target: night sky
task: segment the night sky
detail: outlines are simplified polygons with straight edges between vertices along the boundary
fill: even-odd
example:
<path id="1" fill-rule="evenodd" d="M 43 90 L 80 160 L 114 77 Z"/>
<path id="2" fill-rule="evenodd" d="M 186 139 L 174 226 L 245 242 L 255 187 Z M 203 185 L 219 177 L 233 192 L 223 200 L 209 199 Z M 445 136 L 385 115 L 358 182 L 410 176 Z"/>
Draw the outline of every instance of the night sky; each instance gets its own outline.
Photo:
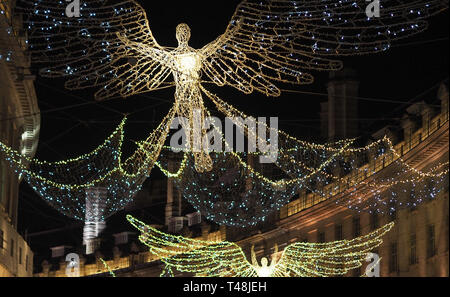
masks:
<path id="1" fill-rule="evenodd" d="M 125 131 L 125 154 L 129 154 L 134 147 L 132 141 L 144 139 L 156 126 L 172 105 L 174 89 L 163 90 L 123 99 L 116 99 L 104 102 L 96 102 L 93 98 L 94 89 L 73 92 L 63 88 L 64 80 L 46 79 L 38 77 L 35 84 L 39 106 L 42 112 L 40 141 L 36 157 L 41 160 L 55 161 L 70 158 L 92 151 L 116 128 L 125 113 L 131 113 Z M 354 68 L 359 73 L 361 97 L 384 99 L 402 102 L 390 103 L 375 101 L 359 100 L 361 133 L 371 133 L 402 116 L 403 111 L 413 102 L 424 100 L 433 104 L 440 81 L 448 79 L 449 55 L 449 16 L 447 11 L 430 19 L 430 29 L 414 37 L 394 43 L 392 49 L 385 53 L 343 59 L 346 67 Z M 192 33 L 190 45 L 196 49 L 212 41 L 224 32 L 239 0 L 216 1 L 197 0 L 193 1 L 145 1 L 150 27 L 159 45 L 176 47 L 175 27 L 183 21 L 191 27 Z M 326 96 L 294 93 L 285 93 L 279 98 L 269 98 L 259 94 L 245 95 L 232 88 L 219 88 L 208 85 L 207 89 L 215 92 L 223 99 L 249 115 L 258 116 L 279 116 L 280 128 L 299 138 L 314 141 L 320 133 L 319 111 L 321 102 L 326 101 Z M 43 202 L 26 184 L 22 184 L 19 205 L 19 232 L 33 233 L 72 225 L 78 223 L 59 214 Z M 49 237 L 55 241 L 68 239 L 81 240 L 80 228 L 65 231 L 65 238 L 59 233 L 41 237 L 33 236 L 30 245 L 35 252 L 49 247 Z M 317 81 L 311 86 L 282 86 L 283 89 L 326 94 L 327 73 L 314 72 Z M 157 170 L 153 170 L 153 178 L 163 178 Z M 57 111 L 52 110 L 74 105 L 80 106 Z"/>

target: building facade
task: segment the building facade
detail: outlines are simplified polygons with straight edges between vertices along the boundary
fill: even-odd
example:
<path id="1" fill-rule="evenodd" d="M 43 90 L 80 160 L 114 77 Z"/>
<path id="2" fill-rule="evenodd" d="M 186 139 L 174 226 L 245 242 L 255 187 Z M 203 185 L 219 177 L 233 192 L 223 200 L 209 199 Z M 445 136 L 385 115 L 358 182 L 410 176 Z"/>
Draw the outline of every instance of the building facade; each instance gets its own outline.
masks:
<path id="1" fill-rule="evenodd" d="M 34 78 L 30 71 L 30 58 L 26 53 L 27 37 L 21 27 L 21 17 L 13 14 L 15 1 L 0 0 L 0 141 L 10 147 L 29 157 L 33 157 L 37 148 L 40 126 L 40 115 L 33 83 Z M 27 243 L 17 231 L 18 195 L 20 179 L 9 166 L 4 158 L 0 158 L 0 276 L 32 276 L 33 254 Z"/>

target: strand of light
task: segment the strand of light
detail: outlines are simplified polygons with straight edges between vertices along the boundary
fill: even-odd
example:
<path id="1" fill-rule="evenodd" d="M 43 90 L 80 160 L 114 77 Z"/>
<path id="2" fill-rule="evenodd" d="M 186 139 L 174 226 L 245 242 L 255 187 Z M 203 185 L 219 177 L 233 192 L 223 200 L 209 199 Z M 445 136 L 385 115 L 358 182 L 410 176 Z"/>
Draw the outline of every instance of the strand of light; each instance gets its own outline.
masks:
<path id="1" fill-rule="evenodd" d="M 112 277 L 116 277 L 115 273 L 114 273 L 110 267 L 106 262 L 106 261 L 101 258 L 100 259 L 104 266 L 109 272 Z"/>

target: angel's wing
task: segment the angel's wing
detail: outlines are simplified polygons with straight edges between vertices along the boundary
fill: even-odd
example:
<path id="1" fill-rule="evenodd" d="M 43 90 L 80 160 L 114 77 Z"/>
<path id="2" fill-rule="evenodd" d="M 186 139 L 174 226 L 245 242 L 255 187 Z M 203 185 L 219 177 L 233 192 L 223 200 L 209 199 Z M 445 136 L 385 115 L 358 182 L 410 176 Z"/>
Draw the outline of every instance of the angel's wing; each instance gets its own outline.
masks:
<path id="1" fill-rule="evenodd" d="M 367 18 L 366 9 L 370 3 L 363 0 L 306 0 L 302 1 L 282 0 L 244 0 L 238 7 L 225 34 L 203 48 L 202 53 L 206 58 L 204 72 L 211 81 L 219 85 L 230 85 L 246 93 L 256 90 L 270 96 L 278 96 L 280 91 L 273 82 L 282 82 L 300 84 L 308 84 L 313 82 L 313 77 L 304 71 L 317 70 L 333 71 L 342 68 L 342 62 L 326 57 L 373 53 L 387 50 L 393 40 L 404 38 L 427 29 L 427 24 L 423 19 L 448 8 L 448 0 L 381 0 L 380 17 Z"/>
<path id="2" fill-rule="evenodd" d="M 20 0 L 15 11 L 23 14 L 25 23 L 29 33 L 29 47 L 32 57 L 32 61 L 46 66 L 40 72 L 43 77 L 71 77 L 66 83 L 67 89 L 78 89 L 96 86 L 102 87 L 95 95 L 98 100 L 119 96 L 124 97 L 139 93 L 166 87 L 172 83 L 166 81 L 170 74 L 170 70 L 156 60 L 152 60 L 148 55 L 126 46 L 123 40 L 125 38 L 133 42 L 143 44 L 148 47 L 162 49 L 156 41 L 151 32 L 145 11 L 135 0 L 91 0 L 81 1 L 80 16 L 69 18 L 66 14 L 67 1 L 46 0 L 35 1 L 25 0 Z"/>
<path id="3" fill-rule="evenodd" d="M 272 274 L 274 276 L 307 276 L 311 277 L 320 276 L 338 276 L 346 274 L 350 270 L 360 267 L 365 259 L 368 253 L 383 243 L 381 237 L 388 232 L 394 225 L 393 221 L 369 234 L 350 240 L 344 240 L 327 243 L 295 243 L 286 247 Z"/>
<path id="4" fill-rule="evenodd" d="M 256 272 L 247 260 L 241 248 L 234 243 L 226 242 L 213 242 L 198 240 L 167 234 L 149 226 L 129 215 L 126 219 L 141 232 L 139 240 L 150 248 L 150 252 L 161 258 L 161 261 L 170 267 L 182 272 L 192 273 L 198 276 L 219 276 L 223 277 L 228 276 L 245 277 L 256 276 Z"/>

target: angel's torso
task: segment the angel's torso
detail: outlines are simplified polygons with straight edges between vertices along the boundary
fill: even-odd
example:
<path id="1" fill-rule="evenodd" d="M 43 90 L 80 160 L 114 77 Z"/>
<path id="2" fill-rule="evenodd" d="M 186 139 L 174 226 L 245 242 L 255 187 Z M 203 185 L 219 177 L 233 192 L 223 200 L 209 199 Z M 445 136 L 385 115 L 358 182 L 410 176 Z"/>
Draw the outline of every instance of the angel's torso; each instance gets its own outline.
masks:
<path id="1" fill-rule="evenodd" d="M 183 117 L 192 118 L 194 110 L 202 110 L 204 109 L 202 97 L 200 89 L 200 80 L 203 60 L 201 55 L 194 49 L 189 47 L 180 47 L 170 53 L 172 57 L 172 72 L 174 79 L 176 88 L 175 95 L 175 99 L 178 115 Z"/>
<path id="2" fill-rule="evenodd" d="M 192 49 L 193 50 L 187 50 L 180 53 L 174 53 L 175 68 L 173 72 L 174 77 L 177 84 L 182 83 L 197 83 L 200 78 L 200 74 L 202 67 L 202 59 L 200 55 L 196 51 Z"/>

